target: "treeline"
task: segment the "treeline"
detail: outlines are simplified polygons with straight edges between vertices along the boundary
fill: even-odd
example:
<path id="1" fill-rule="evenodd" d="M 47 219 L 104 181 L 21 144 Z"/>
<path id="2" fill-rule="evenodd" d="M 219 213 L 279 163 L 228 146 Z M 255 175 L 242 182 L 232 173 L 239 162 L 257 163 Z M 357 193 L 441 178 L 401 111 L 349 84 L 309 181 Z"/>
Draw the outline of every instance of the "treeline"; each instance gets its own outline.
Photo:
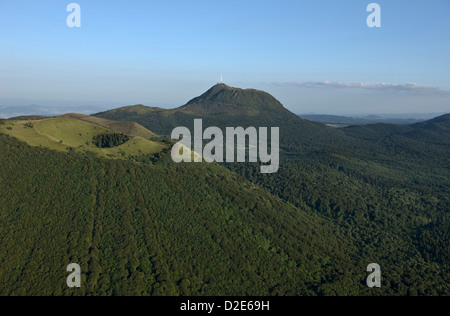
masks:
<path id="1" fill-rule="evenodd" d="M 132 138 L 124 134 L 114 133 L 106 133 L 104 134 L 100 134 L 93 137 L 93 142 L 97 147 L 102 148 L 111 148 L 119 146 L 128 141 Z"/>

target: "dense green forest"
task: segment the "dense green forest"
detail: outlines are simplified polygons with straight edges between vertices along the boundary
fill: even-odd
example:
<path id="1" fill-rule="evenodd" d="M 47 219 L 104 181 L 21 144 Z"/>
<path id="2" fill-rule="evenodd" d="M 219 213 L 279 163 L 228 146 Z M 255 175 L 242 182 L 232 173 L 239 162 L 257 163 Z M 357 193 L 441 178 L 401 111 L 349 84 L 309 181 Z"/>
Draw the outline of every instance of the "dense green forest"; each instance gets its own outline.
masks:
<path id="1" fill-rule="evenodd" d="M 205 126 L 280 126 L 281 159 L 279 173 L 262 175 L 257 164 L 174 164 L 168 150 L 146 156 L 121 160 L 106 159 L 79 152 L 57 152 L 41 147 L 31 147 L 15 138 L 0 134 L 0 295 L 450 295 L 450 289 L 450 154 L 450 118 L 446 116 L 424 123 L 402 127 L 384 124 L 337 129 L 303 120 L 288 111 L 268 94 L 231 88 L 220 84 L 177 110 L 163 110 L 140 106 L 124 108 L 99 114 L 103 118 L 136 122 L 161 135 L 168 135 L 175 126 L 192 127 L 194 118 L 202 118 Z M 382 289 L 368 289 L 366 266 L 375 262 L 382 268 Z M 66 266 L 78 262 L 82 269 L 82 288 L 68 289 Z"/>
<path id="2" fill-rule="evenodd" d="M 93 144 L 100 148 L 111 148 L 116 147 L 126 142 L 131 139 L 129 136 L 123 134 L 114 133 L 110 133 L 106 134 L 101 134 L 93 136 Z"/>
<path id="3" fill-rule="evenodd" d="M 339 226 L 305 210 L 297 209 L 217 165 L 190 166 L 172 164 L 167 156 L 155 164 L 138 164 L 130 162 L 93 159 L 76 153 L 62 154 L 39 148 L 32 148 L 10 137 L 0 136 L 2 150 L 0 156 L 2 168 L 0 187 L 1 191 L 0 244 L 2 263 L 0 282 L 1 294 L 42 294 L 46 295 L 77 294 L 229 295 L 312 294 L 323 291 L 333 284 L 340 293 L 357 294 L 363 278 L 360 270 L 355 276 L 354 246 L 346 240 L 345 234 Z M 79 262 L 86 273 L 83 287 L 79 290 L 69 290 L 65 284 L 65 267 L 72 262 Z M 329 284 L 323 287 L 323 280 L 329 280 Z M 336 276 L 336 269 L 343 272 Z"/>
<path id="4" fill-rule="evenodd" d="M 153 164 L 90 158 L 78 153 L 59 153 L 41 148 L 33 148 L 10 137 L 0 135 L 1 153 L 0 247 L 2 255 L 0 290 L 2 295 L 255 295 L 318 295 L 448 294 L 448 270 L 434 259 L 437 255 L 426 250 L 434 248 L 428 236 L 436 229 L 446 228 L 426 225 L 421 233 L 422 248 L 429 257 L 422 256 L 413 245 L 409 245 L 395 234 L 366 227 L 358 227 L 327 218 L 306 206 L 295 207 L 219 165 L 173 164 L 167 154 Z M 365 266 L 373 261 L 378 262 L 384 269 L 384 288 L 370 291 L 365 285 Z M 67 289 L 65 267 L 72 262 L 81 263 L 84 287 L 80 289 Z"/>

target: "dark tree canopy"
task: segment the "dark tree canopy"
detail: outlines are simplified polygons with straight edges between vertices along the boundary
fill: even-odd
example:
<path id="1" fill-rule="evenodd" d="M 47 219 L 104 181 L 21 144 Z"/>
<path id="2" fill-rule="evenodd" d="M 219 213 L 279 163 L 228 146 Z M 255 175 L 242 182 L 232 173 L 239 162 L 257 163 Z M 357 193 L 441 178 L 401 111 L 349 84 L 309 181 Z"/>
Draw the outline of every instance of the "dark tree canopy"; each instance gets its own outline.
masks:
<path id="1" fill-rule="evenodd" d="M 108 134 L 103 134 L 97 135 L 93 137 L 93 142 L 97 147 L 102 148 L 111 148 L 119 146 L 131 139 L 130 138 L 129 136 L 122 134 L 115 133 L 112 133 Z"/>

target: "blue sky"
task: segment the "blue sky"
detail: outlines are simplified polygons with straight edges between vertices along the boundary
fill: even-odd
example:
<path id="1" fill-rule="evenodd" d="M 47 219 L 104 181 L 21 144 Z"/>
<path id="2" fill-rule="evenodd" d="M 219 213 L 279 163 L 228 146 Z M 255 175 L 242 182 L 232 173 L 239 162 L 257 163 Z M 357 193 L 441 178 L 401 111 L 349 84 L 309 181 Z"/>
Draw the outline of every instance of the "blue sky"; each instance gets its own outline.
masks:
<path id="1" fill-rule="evenodd" d="M 61 0 L 0 0 L 0 105 L 57 104 L 100 105 L 107 108 L 140 103 L 152 106 L 170 107 L 183 105 L 190 99 L 202 93 L 218 81 L 222 73 L 226 84 L 239 87 L 263 89 L 271 93 L 295 113 L 330 113 L 334 114 L 450 112 L 450 1 L 446 0 L 377 0 L 372 1 L 360 0 L 268 1 L 262 0 L 192 1 L 88 0 L 69 1 Z M 382 12 L 382 28 L 368 29 L 366 6 L 373 1 L 381 5 Z M 74 1 L 81 6 L 81 28 L 68 28 L 66 6 Z"/>

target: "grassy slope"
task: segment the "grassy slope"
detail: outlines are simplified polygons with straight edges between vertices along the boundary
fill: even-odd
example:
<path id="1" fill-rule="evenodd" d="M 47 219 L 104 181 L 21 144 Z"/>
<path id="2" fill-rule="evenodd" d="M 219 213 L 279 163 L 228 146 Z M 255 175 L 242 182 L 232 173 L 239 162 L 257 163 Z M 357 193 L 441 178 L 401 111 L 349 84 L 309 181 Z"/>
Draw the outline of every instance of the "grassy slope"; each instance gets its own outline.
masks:
<path id="1" fill-rule="evenodd" d="M 141 137 L 147 139 L 153 138 L 159 136 L 154 133 L 140 125 L 136 123 L 132 122 L 121 122 L 108 120 L 86 115 L 78 114 L 67 114 L 60 117 L 63 118 L 72 118 L 87 122 L 101 126 L 105 128 L 110 129 L 118 133 L 122 133 L 130 136 Z"/>
<path id="2" fill-rule="evenodd" d="M 154 134 L 136 124 L 127 124 L 121 125 L 120 123 L 103 120 L 99 120 L 104 126 L 109 125 L 111 129 L 79 119 L 71 118 L 51 118 L 32 122 L 31 128 L 26 126 L 29 121 L 7 121 L 6 124 L 0 126 L 0 131 L 8 135 L 13 136 L 35 147 L 43 147 L 62 152 L 66 152 L 72 148 L 80 152 L 92 152 L 101 157 L 120 158 L 127 158 L 131 156 L 135 156 L 158 153 L 166 147 L 163 143 L 154 142 L 139 136 L 134 136 L 137 134 L 148 136 L 154 136 Z M 114 148 L 97 148 L 92 142 L 92 138 L 97 135 L 124 131 L 123 126 L 134 128 L 135 132 L 132 139 L 126 143 Z M 118 130 L 112 129 L 117 126 L 122 127 Z M 134 132 L 131 128 L 129 132 Z"/>

